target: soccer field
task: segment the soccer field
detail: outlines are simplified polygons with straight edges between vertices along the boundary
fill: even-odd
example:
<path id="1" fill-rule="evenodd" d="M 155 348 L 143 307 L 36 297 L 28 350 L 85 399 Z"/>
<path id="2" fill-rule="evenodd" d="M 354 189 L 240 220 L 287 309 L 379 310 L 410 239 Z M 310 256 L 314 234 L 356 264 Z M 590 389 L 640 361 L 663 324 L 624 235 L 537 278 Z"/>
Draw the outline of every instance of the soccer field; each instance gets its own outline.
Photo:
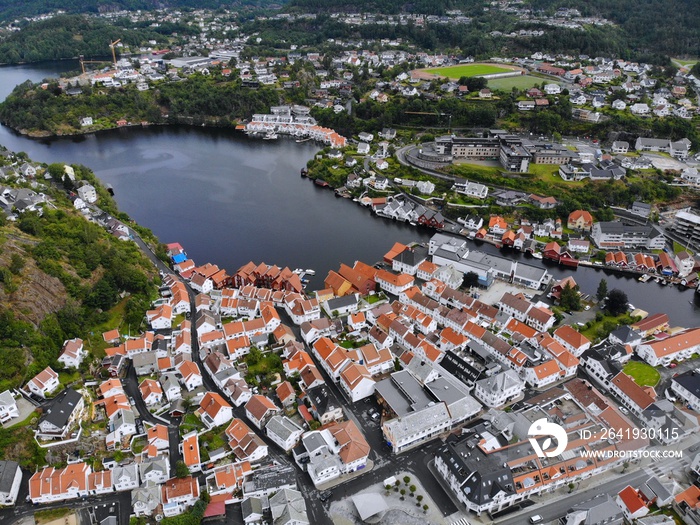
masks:
<path id="1" fill-rule="evenodd" d="M 434 74 L 443 77 L 458 79 L 462 77 L 469 77 L 493 74 L 500 73 L 504 73 L 512 71 L 511 69 L 485 64 L 464 64 L 466 65 L 453 66 L 441 68 L 430 69 L 426 70 L 427 73 Z"/>
<path id="2" fill-rule="evenodd" d="M 521 89 L 527 89 L 537 85 L 539 86 L 545 79 L 528 75 L 520 75 L 520 76 L 501 78 L 490 80 L 488 80 L 488 87 L 495 90 L 495 89 L 509 91 L 514 87 Z M 552 83 L 550 81 L 546 83 Z"/>

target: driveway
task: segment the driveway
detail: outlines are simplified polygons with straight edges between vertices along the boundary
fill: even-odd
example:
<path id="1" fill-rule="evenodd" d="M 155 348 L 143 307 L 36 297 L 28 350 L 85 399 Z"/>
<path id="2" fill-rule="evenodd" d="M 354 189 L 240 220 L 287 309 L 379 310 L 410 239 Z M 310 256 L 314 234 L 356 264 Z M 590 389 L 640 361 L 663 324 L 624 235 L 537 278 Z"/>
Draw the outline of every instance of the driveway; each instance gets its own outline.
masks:
<path id="1" fill-rule="evenodd" d="M 12 426 L 22 422 L 32 415 L 36 408 L 32 403 L 22 396 L 16 398 L 16 403 L 19 413 L 19 417 L 10 420 L 2 424 L 3 428 L 8 428 Z"/>

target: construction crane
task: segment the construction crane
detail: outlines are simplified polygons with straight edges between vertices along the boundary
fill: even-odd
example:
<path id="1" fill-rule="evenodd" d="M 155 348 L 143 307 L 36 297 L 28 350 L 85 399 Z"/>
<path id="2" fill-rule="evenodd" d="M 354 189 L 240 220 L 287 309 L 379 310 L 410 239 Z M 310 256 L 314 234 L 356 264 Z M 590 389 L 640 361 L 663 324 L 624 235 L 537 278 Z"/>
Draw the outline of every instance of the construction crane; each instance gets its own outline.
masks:
<path id="1" fill-rule="evenodd" d="M 113 59 L 114 68 L 116 69 L 117 67 L 116 55 L 115 51 L 115 47 L 121 40 L 122 39 L 118 39 L 115 41 L 110 43 L 109 47 L 111 48 Z"/>
<path id="2" fill-rule="evenodd" d="M 80 54 L 79 59 L 79 61 L 81 66 L 82 72 L 84 75 L 86 73 L 85 64 L 94 63 L 103 63 L 106 61 L 102 60 L 103 61 L 95 60 L 84 60 L 84 56 Z"/>
<path id="3" fill-rule="evenodd" d="M 408 111 L 404 111 L 405 114 L 429 115 L 433 115 L 438 117 L 447 116 L 448 118 L 448 132 L 451 128 L 451 120 L 452 116 L 453 115 L 442 112 L 434 111 L 436 112 L 428 112 Z"/>

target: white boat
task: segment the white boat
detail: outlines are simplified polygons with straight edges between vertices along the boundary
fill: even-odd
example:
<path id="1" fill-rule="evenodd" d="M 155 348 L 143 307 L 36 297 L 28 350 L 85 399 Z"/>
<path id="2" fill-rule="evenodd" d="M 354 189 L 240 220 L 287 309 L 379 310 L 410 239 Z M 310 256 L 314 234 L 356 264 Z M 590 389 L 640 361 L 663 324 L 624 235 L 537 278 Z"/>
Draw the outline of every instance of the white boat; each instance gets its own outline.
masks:
<path id="1" fill-rule="evenodd" d="M 314 276 L 316 272 L 312 269 L 306 269 L 305 272 L 308 275 Z"/>
<path id="2" fill-rule="evenodd" d="M 543 255 L 539 252 L 533 252 L 532 255 L 533 258 L 538 259 L 543 259 Z"/>
<path id="3" fill-rule="evenodd" d="M 299 268 L 298 268 L 294 270 L 293 269 L 293 273 L 301 275 L 300 274 L 304 273 L 304 270 Z"/>
<path id="4" fill-rule="evenodd" d="M 278 138 L 278 135 L 274 132 L 268 132 L 263 138 L 263 140 L 273 140 Z"/>

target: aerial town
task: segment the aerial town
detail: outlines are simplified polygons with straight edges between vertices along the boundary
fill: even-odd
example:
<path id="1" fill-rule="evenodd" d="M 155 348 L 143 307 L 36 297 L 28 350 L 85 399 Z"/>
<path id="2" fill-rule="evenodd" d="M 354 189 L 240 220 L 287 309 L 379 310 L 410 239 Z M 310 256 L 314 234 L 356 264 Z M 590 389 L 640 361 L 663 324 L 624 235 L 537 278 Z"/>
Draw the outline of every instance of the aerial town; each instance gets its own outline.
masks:
<path id="1" fill-rule="evenodd" d="M 253 525 L 356 524 L 517 525 L 531 523 L 570 525 L 699 525 L 700 514 L 700 316 L 700 237 L 698 132 L 700 77 L 692 64 L 678 62 L 665 69 L 652 62 L 538 50 L 485 58 L 418 45 L 406 38 L 359 38 L 378 28 L 467 30 L 477 15 L 457 8 L 431 14 L 277 12 L 278 7 L 246 17 L 228 8 L 90 12 L 89 18 L 109 23 L 126 20 L 163 36 L 138 45 L 110 39 L 100 60 L 79 54 L 76 72 L 19 85 L 0 106 L 4 126 L 23 136 L 50 138 L 65 135 L 95 136 L 169 125 L 228 128 L 248 144 L 315 143 L 317 151 L 291 175 L 334 203 L 347 203 L 381 224 L 410 228 L 418 240 L 400 242 L 387 234 L 381 260 L 338 260 L 334 267 L 291 268 L 279 260 L 246 262 L 237 268 L 189 256 L 187 244 L 176 236 L 159 239 L 116 207 L 121 195 L 79 164 L 42 162 L 0 147 L 0 347 L 24 361 L 0 398 L 0 522 L 27 525 L 122 525 L 218 523 Z M 524 1 L 485 2 L 483 9 L 512 21 L 486 32 L 491 39 L 523 46 L 555 34 L 615 28 L 617 22 L 576 6 L 537 11 Z M 41 286 L 68 289 L 63 305 L 33 325 L 44 337 L 66 332 L 73 301 L 97 311 L 99 322 L 61 342 L 58 356 L 33 369 L 29 304 L 43 301 L 16 289 L 41 270 Z M 191 82 L 258 93 L 245 115 L 175 114 L 174 91 Z M 327 39 L 321 49 L 288 41 L 281 29 L 319 19 L 353 37 Z M 67 14 L 60 11 L 3 21 L 2 40 Z M 121 248 L 63 258 L 61 235 Z M 31 461 L 21 455 L 27 450 L 2 433 L 22 430 L 31 436 Z M 140 268 L 123 276 L 102 261 L 111 255 Z M 33 119 L 28 100 L 65 110 Z M 625 293 L 633 285 L 647 297 L 643 307 Z M 72 222 L 69 236 L 57 224 L 67 216 Z"/>

